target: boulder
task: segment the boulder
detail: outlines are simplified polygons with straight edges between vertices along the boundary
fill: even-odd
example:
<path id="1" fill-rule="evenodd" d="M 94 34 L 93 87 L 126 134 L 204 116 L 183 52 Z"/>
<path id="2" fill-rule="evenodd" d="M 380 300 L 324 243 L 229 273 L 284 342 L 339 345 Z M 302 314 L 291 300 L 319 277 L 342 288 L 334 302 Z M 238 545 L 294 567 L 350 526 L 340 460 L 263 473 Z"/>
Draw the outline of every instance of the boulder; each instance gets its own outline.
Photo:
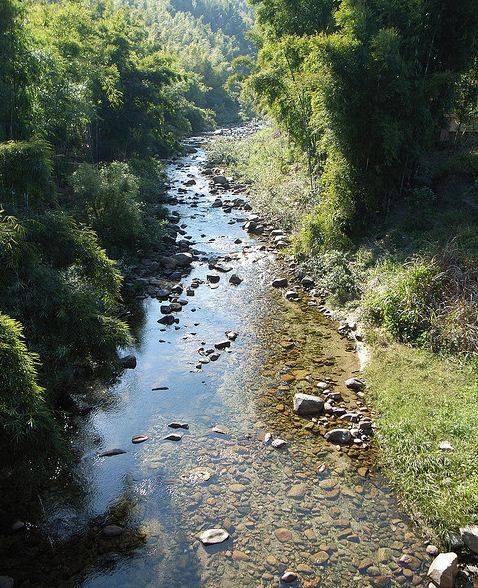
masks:
<path id="1" fill-rule="evenodd" d="M 135 369 L 137 364 L 136 356 L 132 355 L 127 355 L 127 356 L 120 358 L 120 363 L 123 369 Z"/>
<path id="2" fill-rule="evenodd" d="M 352 441 L 352 435 L 348 429 L 333 429 L 325 434 L 325 439 L 330 442 L 335 444 L 342 445 L 349 445 Z"/>
<path id="3" fill-rule="evenodd" d="M 189 253 L 185 252 L 179 252 L 173 256 L 173 258 L 175 265 L 182 267 L 188 267 L 193 261 L 193 255 Z"/>
<path id="4" fill-rule="evenodd" d="M 353 390 L 358 391 L 362 390 L 365 386 L 365 384 L 363 380 L 356 378 L 349 378 L 345 383 L 346 387 Z"/>
<path id="5" fill-rule="evenodd" d="M 300 393 L 295 393 L 293 401 L 294 412 L 301 416 L 309 416 L 322 414 L 324 410 L 324 401 L 321 397 L 317 396 Z"/>
<path id="6" fill-rule="evenodd" d="M 439 588 L 453 588 L 455 579 L 458 572 L 458 557 L 456 553 L 450 552 L 448 553 L 441 553 L 434 559 L 429 568 L 428 572 L 428 576 L 433 583 Z"/>
<path id="7" fill-rule="evenodd" d="M 478 526 L 468 526 L 460 529 L 461 537 L 464 543 L 473 553 L 478 554 Z"/>

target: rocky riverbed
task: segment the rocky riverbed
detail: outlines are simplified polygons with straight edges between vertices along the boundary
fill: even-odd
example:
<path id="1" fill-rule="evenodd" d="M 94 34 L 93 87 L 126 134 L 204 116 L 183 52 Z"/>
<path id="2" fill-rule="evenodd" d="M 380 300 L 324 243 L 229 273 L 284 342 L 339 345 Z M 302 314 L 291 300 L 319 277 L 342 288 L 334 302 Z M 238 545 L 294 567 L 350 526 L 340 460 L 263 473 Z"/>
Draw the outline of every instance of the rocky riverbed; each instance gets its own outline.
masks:
<path id="1" fill-rule="evenodd" d="M 72 444 L 80 458 L 73 469 L 74 484 L 53 483 L 41 496 L 41 517 L 12 531 L 0 573 L 15 580 L 15 586 L 163 587 L 224 587 L 296 585 L 308 587 L 427 586 L 426 573 L 435 552 L 410 523 L 387 484 L 375 470 L 373 417 L 366 408 L 355 348 L 361 338 L 354 324 L 334 324 L 323 305 L 322 294 L 287 255 L 288 236 L 255 216 L 247 201 L 247 188 L 226 177 L 221 169 L 209 169 L 202 139 L 189 143 L 189 153 L 168 165 L 170 236 L 175 245 L 169 254 L 146 260 L 136 271 L 145 292 L 139 295 L 144 312 L 136 347 L 124 351 L 126 371 L 113 386 L 96 391 L 97 402 L 90 405 L 72 431 Z"/>

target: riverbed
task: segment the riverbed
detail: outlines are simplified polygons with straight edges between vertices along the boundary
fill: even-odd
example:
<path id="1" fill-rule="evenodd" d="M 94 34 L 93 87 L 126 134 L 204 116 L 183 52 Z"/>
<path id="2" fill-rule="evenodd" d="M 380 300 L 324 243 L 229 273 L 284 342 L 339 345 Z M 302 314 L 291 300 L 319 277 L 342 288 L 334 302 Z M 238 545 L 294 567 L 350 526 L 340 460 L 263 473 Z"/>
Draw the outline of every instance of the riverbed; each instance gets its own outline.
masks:
<path id="1" fill-rule="evenodd" d="M 179 320 L 171 325 L 160 324 L 162 300 L 148 297 L 142 303 L 142 318 L 135 347 L 124 352 L 134 354 L 138 365 L 100 393 L 100 400 L 72 431 L 72 445 L 82 457 L 74 468 L 72 486 L 47 488 L 41 499 L 43 518 L 35 524 L 48 536 L 41 559 L 36 550 L 31 561 L 14 564 L 6 572 L 19 580 L 17 585 L 108 587 L 225 587 L 278 586 L 286 569 L 297 575 L 296 585 L 312 587 L 424 586 L 429 557 L 425 553 L 426 543 L 404 514 L 394 494 L 376 470 L 374 448 L 368 443 L 342 447 L 325 441 L 320 423 L 295 416 L 291 408 L 294 392 L 318 393 L 317 384 L 324 381 L 342 397 L 345 408 L 368 414 L 362 399 L 343 385 L 348 378 L 360 375 L 354 344 L 337 332 L 338 325 L 328 319 L 305 291 L 296 302 L 285 299 L 284 290 L 270 286 L 274 278 L 287 276 L 290 269 L 266 238 L 250 236 L 243 227 L 251 212 L 212 206 L 217 197 L 204 171 L 207 158 L 202 139 L 195 142 L 192 152 L 168 164 L 172 212 L 179 212 L 181 225 L 197 254 L 190 271 L 181 281 L 183 308 L 173 316 Z M 213 547 L 203 546 L 197 535 L 210 528 L 226 529 L 230 539 Z M 268 436 L 287 442 L 280 448 L 272 447 Z M 118 536 L 106 537 L 103 529 L 118 527 Z M 233 273 L 243 280 L 235 286 L 228 281 Z M 132 444 L 133 436 L 146 435 L 144 443 Z M 112 449 L 121 449 L 121 454 L 100 457 Z M 219 282 L 208 281 L 208 275 L 218 275 Z M 171 434 L 180 436 L 180 440 L 165 440 Z M 218 263 L 227 271 L 217 271 L 213 266 Z M 171 428 L 171 423 L 183 424 L 183 428 Z"/>

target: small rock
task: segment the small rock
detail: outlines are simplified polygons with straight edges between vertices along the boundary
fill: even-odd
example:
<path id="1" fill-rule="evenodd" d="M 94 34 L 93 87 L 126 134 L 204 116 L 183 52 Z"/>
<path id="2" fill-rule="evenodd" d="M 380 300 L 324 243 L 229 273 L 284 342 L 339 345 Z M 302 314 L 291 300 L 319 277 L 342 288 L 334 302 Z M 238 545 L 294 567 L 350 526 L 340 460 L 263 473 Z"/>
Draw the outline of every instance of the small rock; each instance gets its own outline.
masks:
<path id="1" fill-rule="evenodd" d="M 99 454 L 99 457 L 106 457 L 119 455 L 127 453 L 125 450 L 117 448 L 112 448 L 114 449 L 107 450 Z"/>
<path id="2" fill-rule="evenodd" d="M 103 528 L 102 531 L 103 536 L 107 537 L 108 538 L 114 538 L 120 536 L 123 532 L 123 528 L 117 525 L 111 524 L 113 525 L 108 525 Z"/>
<path id="3" fill-rule="evenodd" d="M 165 437 L 164 436 L 164 440 L 167 440 L 176 442 L 181 441 L 182 437 L 182 435 L 181 434 L 177 434 L 171 433 L 173 434 L 170 434 Z"/>
<path id="4" fill-rule="evenodd" d="M 285 571 L 281 578 L 281 581 L 285 583 L 290 584 L 296 581 L 298 578 L 297 574 L 291 571 Z"/>
<path id="5" fill-rule="evenodd" d="M 454 448 L 449 441 L 443 441 L 439 443 L 439 449 L 443 451 L 447 451 L 451 452 L 454 451 Z"/>
<path id="6" fill-rule="evenodd" d="M 125 369 L 135 369 L 137 365 L 137 361 L 135 356 L 133 355 L 128 355 L 119 359 L 122 367 Z"/>
<path id="7" fill-rule="evenodd" d="M 217 434 L 223 435 L 227 435 L 227 432 L 223 429 L 217 426 L 214 426 L 211 431 Z"/>
<path id="8" fill-rule="evenodd" d="M 222 350 L 230 347 L 231 345 L 231 344 L 230 340 L 226 340 L 215 344 L 215 348 L 219 350 Z"/>
<path id="9" fill-rule="evenodd" d="M 439 550 L 437 546 L 431 544 L 426 547 L 426 553 L 431 556 L 436 556 L 439 554 Z"/>
<path id="10" fill-rule="evenodd" d="M 448 553 L 441 553 L 434 559 L 429 568 L 428 572 L 428 576 L 438 588 L 453 588 L 455 578 L 458 572 L 458 557 L 456 553 L 450 552 Z"/>
<path id="11" fill-rule="evenodd" d="M 273 441 L 272 440 L 271 446 L 274 448 L 279 449 L 284 447 L 288 445 L 287 441 L 286 441 L 282 439 L 278 438 Z"/>
<path id="12" fill-rule="evenodd" d="M 473 553 L 478 554 L 478 526 L 468 526 L 460 529 L 460 534 L 462 539 L 464 543 Z"/>
<path id="13" fill-rule="evenodd" d="M 345 383 L 346 387 L 353 390 L 358 391 L 362 390 L 365 386 L 365 384 L 363 380 L 356 378 L 349 378 Z"/>
<path id="14" fill-rule="evenodd" d="M 135 444 L 139 444 L 144 442 L 148 440 L 150 436 L 146 435 L 137 435 L 132 437 L 132 443 Z"/>
<path id="15" fill-rule="evenodd" d="M 231 341 L 235 341 L 237 339 L 238 335 L 238 333 L 234 331 L 229 331 L 225 333 L 227 338 Z"/>
<path id="16" fill-rule="evenodd" d="M 219 544 L 229 539 L 229 534 L 226 530 L 222 529 L 210 529 L 200 533 L 199 539 L 204 545 L 208 545 Z"/>
<path id="17" fill-rule="evenodd" d="M 275 288 L 284 288 L 288 286 L 288 279 L 286 278 L 277 278 L 272 281 L 272 286 Z"/>
<path id="18" fill-rule="evenodd" d="M 233 285 L 237 286 L 241 284 L 243 280 L 236 274 L 232 274 L 229 280 L 229 282 Z"/>
<path id="19" fill-rule="evenodd" d="M 185 422 L 173 422 L 169 424 L 168 427 L 175 429 L 189 429 L 189 424 Z"/>

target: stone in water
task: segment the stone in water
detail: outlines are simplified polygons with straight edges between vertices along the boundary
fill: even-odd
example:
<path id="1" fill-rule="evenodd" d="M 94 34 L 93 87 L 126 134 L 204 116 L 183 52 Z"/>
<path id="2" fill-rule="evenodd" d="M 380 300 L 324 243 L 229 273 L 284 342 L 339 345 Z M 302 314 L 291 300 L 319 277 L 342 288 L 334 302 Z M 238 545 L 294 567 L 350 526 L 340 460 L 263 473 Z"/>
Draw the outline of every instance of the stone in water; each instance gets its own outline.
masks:
<path id="1" fill-rule="evenodd" d="M 218 544 L 222 543 L 228 539 L 229 539 L 229 534 L 226 530 L 222 529 L 210 529 L 202 532 L 199 536 L 200 541 L 205 545 L 209 545 Z"/>

